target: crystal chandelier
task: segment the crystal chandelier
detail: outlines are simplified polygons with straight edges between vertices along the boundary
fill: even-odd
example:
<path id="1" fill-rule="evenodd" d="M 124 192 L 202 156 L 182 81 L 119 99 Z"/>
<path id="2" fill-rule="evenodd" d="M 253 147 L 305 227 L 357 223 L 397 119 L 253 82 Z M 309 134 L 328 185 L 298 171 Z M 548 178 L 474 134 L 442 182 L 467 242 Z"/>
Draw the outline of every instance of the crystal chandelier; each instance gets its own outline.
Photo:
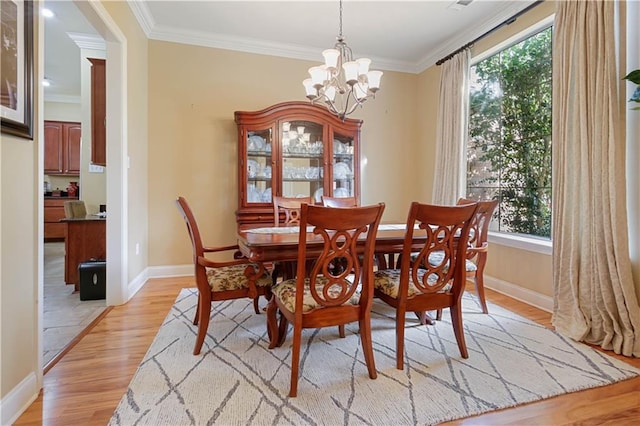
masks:
<path id="1" fill-rule="evenodd" d="M 322 53 L 326 63 L 309 69 L 310 77 L 302 81 L 306 91 L 306 96 L 311 102 L 324 101 L 330 111 L 343 120 L 370 97 L 375 98 L 375 94 L 379 89 L 382 71 L 369 70 L 371 59 L 363 58 L 353 60 L 353 53 L 344 40 L 342 33 L 342 0 L 340 0 L 340 15 L 339 34 L 334 48 L 325 50 Z"/>

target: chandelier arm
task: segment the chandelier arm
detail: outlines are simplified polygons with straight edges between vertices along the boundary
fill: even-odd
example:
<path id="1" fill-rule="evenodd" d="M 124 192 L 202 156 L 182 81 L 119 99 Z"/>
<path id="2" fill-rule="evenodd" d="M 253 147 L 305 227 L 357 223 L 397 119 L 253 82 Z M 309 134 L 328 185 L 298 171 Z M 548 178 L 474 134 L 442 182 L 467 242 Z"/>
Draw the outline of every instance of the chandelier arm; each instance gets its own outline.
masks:
<path id="1" fill-rule="evenodd" d="M 359 100 L 353 104 L 349 110 L 348 110 L 345 108 L 346 113 L 345 111 L 344 116 L 349 115 L 354 112 L 357 107 L 362 106 L 366 98 L 362 98 L 362 100 Z"/>

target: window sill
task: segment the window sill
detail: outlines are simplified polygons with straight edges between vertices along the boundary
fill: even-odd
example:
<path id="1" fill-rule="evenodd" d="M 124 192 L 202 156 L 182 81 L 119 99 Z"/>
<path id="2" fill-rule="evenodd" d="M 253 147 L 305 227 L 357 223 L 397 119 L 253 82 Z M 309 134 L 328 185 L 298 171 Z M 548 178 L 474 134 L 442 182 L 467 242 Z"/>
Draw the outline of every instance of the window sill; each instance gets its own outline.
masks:
<path id="1" fill-rule="evenodd" d="M 547 240 L 542 240 L 534 238 L 529 238 L 517 235 L 493 232 L 489 232 L 488 238 L 489 242 L 505 246 L 529 251 L 547 255 L 552 255 L 552 242 Z"/>

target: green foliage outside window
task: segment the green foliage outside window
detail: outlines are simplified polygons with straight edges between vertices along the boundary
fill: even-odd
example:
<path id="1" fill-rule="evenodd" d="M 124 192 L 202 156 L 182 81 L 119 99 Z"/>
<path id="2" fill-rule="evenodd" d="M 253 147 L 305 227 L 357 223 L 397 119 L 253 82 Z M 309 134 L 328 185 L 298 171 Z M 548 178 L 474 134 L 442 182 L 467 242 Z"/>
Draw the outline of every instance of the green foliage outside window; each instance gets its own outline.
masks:
<path id="1" fill-rule="evenodd" d="M 551 51 L 552 31 L 551 27 L 478 63 L 471 69 L 469 138 L 467 150 L 467 197 L 475 199 L 500 199 L 500 206 L 492 228 L 504 232 L 551 238 L 551 160 L 552 58 Z"/>

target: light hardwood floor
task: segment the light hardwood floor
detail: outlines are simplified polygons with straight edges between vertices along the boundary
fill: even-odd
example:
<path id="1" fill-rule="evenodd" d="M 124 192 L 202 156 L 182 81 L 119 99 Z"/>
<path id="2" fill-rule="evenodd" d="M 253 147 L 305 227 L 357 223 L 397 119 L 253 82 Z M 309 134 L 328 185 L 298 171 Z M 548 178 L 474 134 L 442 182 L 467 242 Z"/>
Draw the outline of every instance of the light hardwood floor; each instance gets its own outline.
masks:
<path id="1" fill-rule="evenodd" d="M 38 398 L 18 420 L 15 425 L 103 425 L 107 423 L 128 385 L 138 365 L 151 343 L 160 325 L 168 312 L 181 288 L 195 286 L 192 277 L 152 279 L 125 305 L 115 307 L 73 348 L 44 376 L 44 390 Z M 449 423 L 453 425 L 457 424 L 494 425 L 502 424 L 523 425 L 561 425 L 570 424 L 593 425 L 636 425 L 640 416 L 640 377 L 612 385 L 564 395 L 546 400 Z M 543 325 L 550 326 L 550 314 L 494 292 L 488 291 L 489 300 Z M 640 359 L 619 357 L 633 365 L 640 368 Z M 266 303 L 261 298 L 261 307 Z"/>

